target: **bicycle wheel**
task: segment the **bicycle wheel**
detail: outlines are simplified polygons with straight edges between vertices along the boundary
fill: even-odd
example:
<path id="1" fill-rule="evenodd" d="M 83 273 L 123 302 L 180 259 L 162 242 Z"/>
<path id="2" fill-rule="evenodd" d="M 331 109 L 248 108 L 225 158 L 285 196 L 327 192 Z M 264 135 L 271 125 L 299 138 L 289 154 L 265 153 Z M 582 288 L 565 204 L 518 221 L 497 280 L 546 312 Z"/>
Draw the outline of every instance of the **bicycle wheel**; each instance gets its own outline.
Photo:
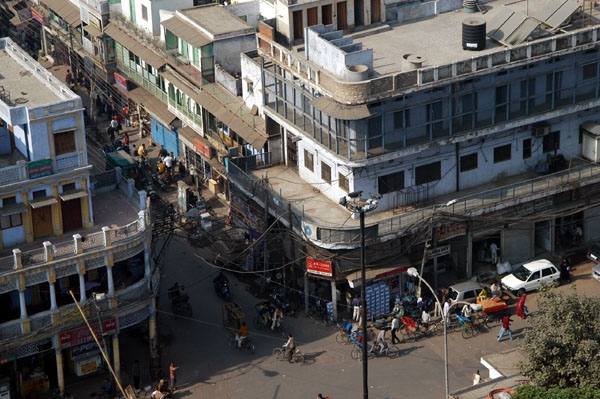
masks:
<path id="1" fill-rule="evenodd" d="M 261 329 L 262 325 L 261 321 L 259 320 L 258 316 L 256 317 L 254 317 L 254 324 L 257 329 Z"/>
<path id="2" fill-rule="evenodd" d="M 393 346 L 388 346 L 386 354 L 388 358 L 392 358 L 390 359 L 396 358 L 400 355 L 400 351 L 397 347 Z"/>
<path id="3" fill-rule="evenodd" d="M 228 346 L 231 348 L 236 348 L 234 347 L 238 344 L 237 343 L 235 339 L 235 336 L 230 336 L 228 339 Z"/>
<path id="4" fill-rule="evenodd" d="M 248 349 L 250 354 L 254 354 L 255 352 L 255 345 L 253 343 L 249 343 L 248 345 L 247 343 L 247 349 Z"/>
<path id="5" fill-rule="evenodd" d="M 278 348 L 274 348 L 272 352 L 273 356 L 278 360 L 283 360 L 284 356 L 283 355 L 284 352 L 282 348 L 276 347 Z"/>
<path id="6" fill-rule="evenodd" d="M 347 336 L 343 331 L 339 331 L 336 335 L 336 342 L 340 344 L 346 344 L 348 343 Z"/>
<path id="7" fill-rule="evenodd" d="M 474 325 L 470 327 L 472 336 L 475 336 L 479 334 L 479 328 L 476 326 Z"/>
<path id="8" fill-rule="evenodd" d="M 356 347 L 351 351 L 351 355 L 352 359 L 357 360 L 361 360 L 362 358 L 362 349 L 360 348 L 356 348 Z"/>
<path id="9" fill-rule="evenodd" d="M 462 335 L 464 339 L 465 339 L 469 338 L 473 336 L 472 328 L 466 327 L 465 326 L 462 330 Z"/>
<path id="10" fill-rule="evenodd" d="M 292 358 L 292 362 L 297 363 L 304 363 L 304 356 L 301 352 L 297 352 L 293 354 Z"/>

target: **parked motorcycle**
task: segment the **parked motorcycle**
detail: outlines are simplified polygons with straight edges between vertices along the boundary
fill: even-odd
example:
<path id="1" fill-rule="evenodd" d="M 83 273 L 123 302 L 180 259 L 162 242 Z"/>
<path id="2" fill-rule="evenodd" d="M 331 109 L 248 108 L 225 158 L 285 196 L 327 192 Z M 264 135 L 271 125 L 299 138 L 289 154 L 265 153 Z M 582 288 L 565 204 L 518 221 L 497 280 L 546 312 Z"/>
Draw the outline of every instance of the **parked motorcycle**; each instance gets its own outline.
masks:
<path id="1" fill-rule="evenodd" d="M 216 294 L 227 302 L 231 302 L 231 296 L 229 288 L 229 279 L 225 276 L 223 272 L 220 272 L 218 276 L 213 280 L 214 287 Z"/>
<path id="2" fill-rule="evenodd" d="M 173 286 L 168 289 L 168 297 L 171 303 L 172 310 L 174 314 L 183 316 L 188 317 L 192 316 L 192 309 L 189 303 L 189 296 L 183 291 L 185 290 L 184 286 L 179 286 L 177 282 Z"/>

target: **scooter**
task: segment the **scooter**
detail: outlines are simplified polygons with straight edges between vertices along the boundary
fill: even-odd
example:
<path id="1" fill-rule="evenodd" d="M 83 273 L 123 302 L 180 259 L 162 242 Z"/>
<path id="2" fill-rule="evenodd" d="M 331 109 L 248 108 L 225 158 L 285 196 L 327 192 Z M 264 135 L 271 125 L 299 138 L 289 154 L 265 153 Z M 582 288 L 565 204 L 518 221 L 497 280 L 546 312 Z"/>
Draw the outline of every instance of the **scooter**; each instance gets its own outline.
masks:
<path id="1" fill-rule="evenodd" d="M 213 281 L 216 294 L 227 302 L 231 302 L 231 296 L 229 288 L 229 282 L 227 277 L 221 272 Z"/>

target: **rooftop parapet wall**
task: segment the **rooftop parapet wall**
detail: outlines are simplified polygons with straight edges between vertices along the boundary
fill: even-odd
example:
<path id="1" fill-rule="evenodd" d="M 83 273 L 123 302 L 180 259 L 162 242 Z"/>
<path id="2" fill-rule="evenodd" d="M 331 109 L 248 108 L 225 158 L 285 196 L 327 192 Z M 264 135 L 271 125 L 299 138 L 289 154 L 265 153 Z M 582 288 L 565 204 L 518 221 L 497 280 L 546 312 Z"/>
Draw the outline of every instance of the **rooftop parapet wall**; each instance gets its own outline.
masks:
<path id="1" fill-rule="evenodd" d="M 318 65 L 299 54 L 291 51 L 280 45 L 260 32 L 258 36 L 259 50 L 261 54 L 316 85 L 318 90 L 335 98 L 339 102 L 345 104 L 360 104 L 417 90 L 421 87 L 438 83 L 469 78 L 476 74 L 483 74 L 506 68 L 531 63 L 554 56 L 559 56 L 599 47 L 599 25 L 566 33 L 508 48 L 501 48 L 496 52 L 449 64 L 425 67 L 418 69 L 391 74 L 357 82 L 346 82 L 327 72 Z"/>

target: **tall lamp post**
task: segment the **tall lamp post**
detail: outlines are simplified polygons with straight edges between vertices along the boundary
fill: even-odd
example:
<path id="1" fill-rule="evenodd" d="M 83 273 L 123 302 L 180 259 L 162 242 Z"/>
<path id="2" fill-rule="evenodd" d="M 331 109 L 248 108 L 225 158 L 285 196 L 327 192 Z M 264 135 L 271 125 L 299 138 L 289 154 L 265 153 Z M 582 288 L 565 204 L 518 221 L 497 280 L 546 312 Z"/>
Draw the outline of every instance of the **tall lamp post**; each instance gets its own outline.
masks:
<path id="1" fill-rule="evenodd" d="M 444 315 L 443 308 L 435 292 L 428 282 L 424 279 L 420 275 L 416 268 L 412 267 L 407 270 L 407 275 L 417 278 L 427 286 L 431 292 L 436 302 L 440 309 L 442 317 L 444 337 L 444 362 L 445 384 L 445 399 L 449 399 L 449 389 L 448 366 L 448 356 L 447 333 L 447 319 L 448 315 Z"/>
<path id="2" fill-rule="evenodd" d="M 366 262 L 365 239 L 365 213 L 377 209 L 378 201 L 381 197 L 379 194 L 372 194 L 373 198 L 365 200 L 360 197 L 363 191 L 355 191 L 340 199 L 340 204 L 344 206 L 353 213 L 359 213 L 360 219 L 360 229 L 361 239 L 360 243 L 361 273 L 361 300 L 362 324 L 361 324 L 363 336 L 362 352 L 363 374 L 363 399 L 368 399 L 368 378 L 367 327 L 366 280 Z"/>

